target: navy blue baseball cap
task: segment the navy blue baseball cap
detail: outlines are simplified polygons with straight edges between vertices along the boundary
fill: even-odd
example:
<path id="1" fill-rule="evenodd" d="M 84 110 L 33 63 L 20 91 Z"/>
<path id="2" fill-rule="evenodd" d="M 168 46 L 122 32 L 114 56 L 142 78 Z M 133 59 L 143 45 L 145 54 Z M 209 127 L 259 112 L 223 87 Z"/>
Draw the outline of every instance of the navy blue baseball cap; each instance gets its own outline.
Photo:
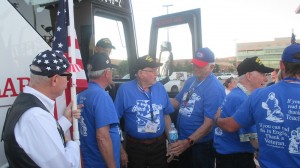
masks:
<path id="1" fill-rule="evenodd" d="M 103 53 L 99 53 L 99 54 L 92 57 L 90 61 L 89 59 L 89 63 L 91 66 L 91 71 L 96 71 L 103 70 L 109 68 L 115 68 L 119 67 L 113 64 L 111 64 L 111 60 L 110 59 L 107 55 Z"/>
<path id="2" fill-rule="evenodd" d="M 292 44 L 285 48 L 282 54 L 281 60 L 285 62 L 300 63 L 300 44 L 295 43 L 297 44 Z"/>
<path id="3" fill-rule="evenodd" d="M 205 47 L 206 48 L 201 48 L 196 51 L 193 58 L 191 62 L 196 65 L 200 67 L 204 67 L 209 63 L 213 63 L 215 61 L 215 57 L 214 54 L 209 48 Z"/>
<path id="4" fill-rule="evenodd" d="M 33 65 L 41 69 L 41 71 L 37 71 L 32 69 L 30 69 L 31 73 L 42 76 L 49 76 L 47 77 L 53 76 L 57 74 L 59 75 L 65 73 L 63 72 L 67 72 L 70 65 L 69 61 L 68 60 L 64 55 L 62 51 L 56 50 L 47 50 L 38 54 L 33 60 L 31 65 L 29 66 Z"/>

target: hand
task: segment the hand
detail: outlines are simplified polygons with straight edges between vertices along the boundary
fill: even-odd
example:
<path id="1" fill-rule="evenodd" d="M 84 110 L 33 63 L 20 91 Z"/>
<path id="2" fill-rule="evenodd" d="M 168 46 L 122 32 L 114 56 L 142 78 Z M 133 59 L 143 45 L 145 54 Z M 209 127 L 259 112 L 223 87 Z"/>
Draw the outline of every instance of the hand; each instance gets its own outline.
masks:
<path id="1" fill-rule="evenodd" d="M 214 116 L 214 120 L 216 117 L 220 117 L 221 115 L 221 108 L 219 107 L 215 115 Z"/>
<path id="2" fill-rule="evenodd" d="M 122 145 L 121 146 L 121 166 L 127 168 L 128 164 L 128 156 Z"/>
<path id="3" fill-rule="evenodd" d="M 165 156 L 169 157 L 167 159 L 167 163 L 169 163 L 173 160 L 175 156 L 172 154 L 173 155 L 168 154 Z"/>
<path id="4" fill-rule="evenodd" d="M 79 119 L 81 115 L 81 109 L 83 106 L 83 104 L 77 105 L 77 109 L 72 111 L 72 109 L 73 101 L 71 101 L 67 107 L 64 113 L 64 115 L 72 124 L 73 119 L 72 116 L 77 119 Z"/>
<path id="5" fill-rule="evenodd" d="M 186 140 L 178 140 L 177 142 L 170 144 L 169 148 L 168 149 L 167 156 L 178 156 L 182 153 L 188 148 L 189 148 L 190 145 L 188 141 Z"/>

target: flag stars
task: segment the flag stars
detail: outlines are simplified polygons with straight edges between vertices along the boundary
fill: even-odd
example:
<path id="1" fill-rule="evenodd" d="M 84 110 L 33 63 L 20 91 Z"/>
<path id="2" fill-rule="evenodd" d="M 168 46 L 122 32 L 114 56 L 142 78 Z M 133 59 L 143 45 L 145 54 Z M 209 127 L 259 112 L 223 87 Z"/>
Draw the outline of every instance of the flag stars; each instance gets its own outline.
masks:
<path id="1" fill-rule="evenodd" d="M 67 68 L 67 65 L 65 64 L 62 66 L 65 68 Z"/>
<path id="2" fill-rule="evenodd" d="M 45 68 L 49 71 L 52 69 L 49 67 Z"/>
<path id="3" fill-rule="evenodd" d="M 57 13 L 57 16 L 59 16 L 60 12 L 59 10 Z"/>
<path id="4" fill-rule="evenodd" d="M 45 54 L 43 54 L 42 57 L 45 58 L 48 56 Z"/>
<path id="5" fill-rule="evenodd" d="M 61 67 L 60 66 L 56 66 L 56 70 L 60 70 Z"/>
<path id="6" fill-rule="evenodd" d="M 49 60 L 45 60 L 44 63 L 47 64 L 49 63 Z"/>
<path id="7" fill-rule="evenodd" d="M 39 65 L 41 62 L 40 58 L 39 60 L 36 61 Z"/>
<path id="8" fill-rule="evenodd" d="M 63 60 L 61 59 L 59 59 L 59 62 L 63 62 Z"/>
<path id="9" fill-rule="evenodd" d="M 62 28 L 58 26 L 57 29 L 57 30 L 59 33 Z"/>
<path id="10" fill-rule="evenodd" d="M 55 59 L 54 61 L 53 59 L 53 63 L 56 64 L 59 62 Z"/>
<path id="11" fill-rule="evenodd" d="M 61 44 L 60 42 L 58 45 L 58 48 L 62 48 L 63 46 L 62 42 Z"/>

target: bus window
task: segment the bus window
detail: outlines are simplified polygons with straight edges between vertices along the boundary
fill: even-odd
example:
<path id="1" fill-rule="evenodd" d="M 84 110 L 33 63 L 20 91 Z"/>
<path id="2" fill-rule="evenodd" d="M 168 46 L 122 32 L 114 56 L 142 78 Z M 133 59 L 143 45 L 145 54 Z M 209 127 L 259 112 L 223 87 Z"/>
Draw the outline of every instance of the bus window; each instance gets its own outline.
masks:
<path id="1" fill-rule="evenodd" d="M 192 50 L 193 52 L 192 43 L 192 37 L 190 31 L 189 25 L 187 23 L 185 24 L 180 24 L 175 26 L 160 28 L 158 30 L 157 45 L 156 50 L 156 58 L 159 58 L 160 62 L 164 63 L 164 60 L 169 60 L 168 58 L 171 54 L 172 56 L 173 65 L 178 68 L 179 67 L 183 67 L 184 65 L 179 64 L 178 66 L 177 64 L 177 60 L 189 60 L 191 59 L 193 55 Z M 163 68 L 159 71 L 162 76 L 166 75 L 166 72 L 167 68 Z"/>
<path id="2" fill-rule="evenodd" d="M 43 38 L 49 45 L 51 44 L 53 37 L 53 27 L 55 24 L 54 19 L 50 17 L 53 16 L 51 17 L 57 16 L 54 14 L 57 9 L 57 7 L 53 4 L 48 4 L 56 1 L 54 0 L 43 0 L 39 1 L 35 0 L 28 1 L 30 0 L 9 0 L 9 1 L 20 13 Z"/>
<path id="3" fill-rule="evenodd" d="M 124 33 L 123 23 L 120 21 L 110 19 L 98 16 L 94 16 L 94 28 L 95 38 L 93 41 L 95 42 L 94 47 L 98 40 L 102 38 L 108 38 L 112 41 L 112 45 L 116 48 L 111 50 L 110 58 L 113 64 L 115 64 L 119 66 L 114 72 L 113 70 L 113 78 L 115 79 L 119 79 L 126 75 L 127 74 L 129 74 L 128 63 L 128 58 L 126 44 Z"/>

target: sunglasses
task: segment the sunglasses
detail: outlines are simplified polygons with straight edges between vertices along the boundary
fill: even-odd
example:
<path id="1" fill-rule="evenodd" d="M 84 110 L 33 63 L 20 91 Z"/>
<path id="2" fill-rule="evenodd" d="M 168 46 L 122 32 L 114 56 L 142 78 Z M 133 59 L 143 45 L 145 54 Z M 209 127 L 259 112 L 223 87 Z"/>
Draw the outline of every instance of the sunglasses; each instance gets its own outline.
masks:
<path id="1" fill-rule="evenodd" d="M 70 81 L 71 77 L 72 77 L 72 73 L 68 73 L 66 74 L 58 74 L 56 75 L 62 76 L 66 76 L 67 77 L 67 81 Z M 53 74 L 52 76 L 48 76 L 48 78 L 50 78 L 54 76 Z"/>

